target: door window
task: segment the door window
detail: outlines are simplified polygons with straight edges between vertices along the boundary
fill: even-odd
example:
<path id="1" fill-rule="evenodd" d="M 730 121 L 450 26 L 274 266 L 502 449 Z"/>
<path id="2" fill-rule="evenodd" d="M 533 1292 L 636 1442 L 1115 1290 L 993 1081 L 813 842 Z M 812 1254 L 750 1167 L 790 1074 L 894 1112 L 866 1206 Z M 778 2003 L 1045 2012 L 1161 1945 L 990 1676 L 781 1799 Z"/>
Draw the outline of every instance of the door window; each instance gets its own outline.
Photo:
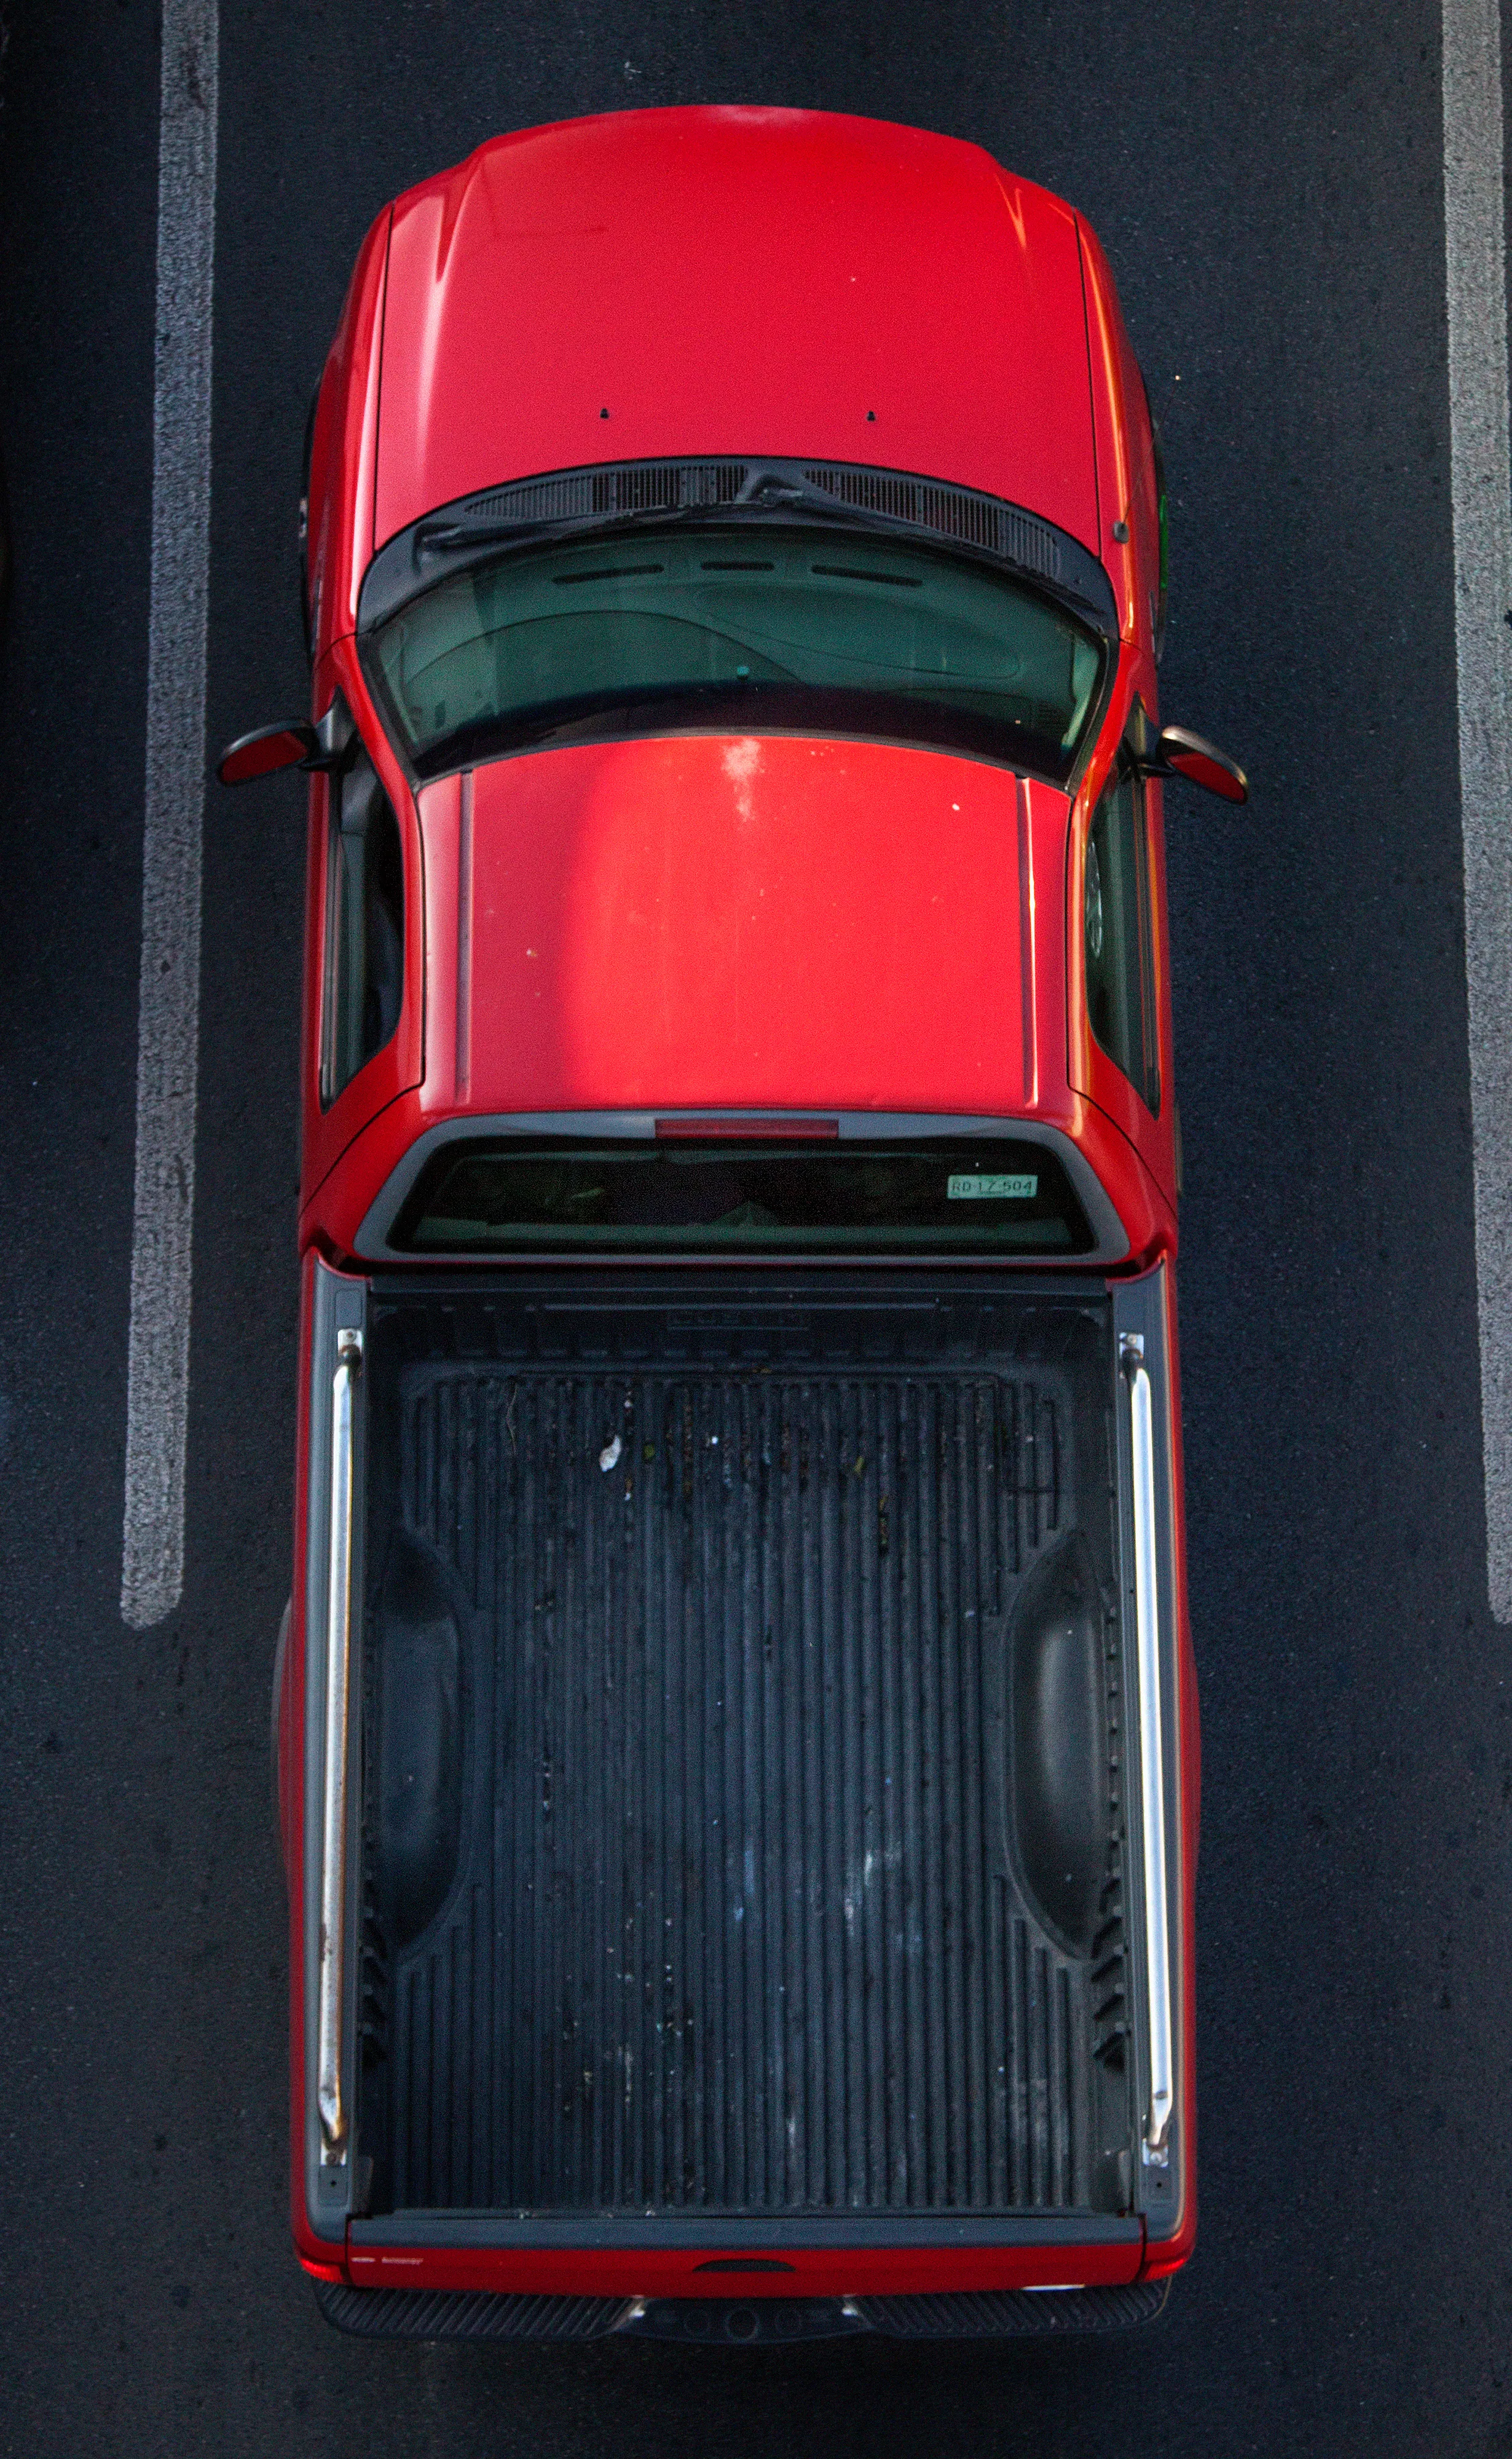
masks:
<path id="1" fill-rule="evenodd" d="M 402 848 L 396 815 L 368 756 L 359 744 L 347 767 L 330 782 L 331 834 L 327 865 L 326 964 L 323 1031 L 322 1102 L 327 1108 L 353 1077 L 390 1039 L 398 1022 L 403 988 L 404 908 Z"/>
<path id="2" fill-rule="evenodd" d="M 1122 761 L 1096 809 L 1089 833 L 1084 874 L 1084 942 L 1088 1012 L 1093 1033 L 1102 1048 L 1128 1079 L 1152 1113 L 1160 1113 L 1160 1083 L 1150 904 L 1150 867 L 1144 784 L 1129 763 Z"/>

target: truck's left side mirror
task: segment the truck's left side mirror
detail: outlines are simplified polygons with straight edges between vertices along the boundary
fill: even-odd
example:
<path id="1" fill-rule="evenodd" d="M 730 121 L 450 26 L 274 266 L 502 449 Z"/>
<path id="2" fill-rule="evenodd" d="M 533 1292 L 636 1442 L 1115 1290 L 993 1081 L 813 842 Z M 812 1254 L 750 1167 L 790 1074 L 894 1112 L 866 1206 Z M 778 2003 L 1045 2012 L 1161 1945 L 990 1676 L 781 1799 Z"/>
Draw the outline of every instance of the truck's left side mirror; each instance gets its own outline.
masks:
<path id="1" fill-rule="evenodd" d="M 321 746 L 314 727 L 305 722 L 288 722 L 262 727 L 238 738 L 223 752 L 216 769 L 219 780 L 225 787 L 244 783 L 299 764 L 307 767 L 322 763 Z"/>
<path id="2" fill-rule="evenodd" d="M 1241 804 L 1248 802 L 1248 780 L 1238 765 L 1207 740 L 1186 728 L 1176 725 L 1164 726 L 1150 753 L 1139 764 L 1147 773 L 1158 776 L 1180 775 L 1232 803 Z"/>

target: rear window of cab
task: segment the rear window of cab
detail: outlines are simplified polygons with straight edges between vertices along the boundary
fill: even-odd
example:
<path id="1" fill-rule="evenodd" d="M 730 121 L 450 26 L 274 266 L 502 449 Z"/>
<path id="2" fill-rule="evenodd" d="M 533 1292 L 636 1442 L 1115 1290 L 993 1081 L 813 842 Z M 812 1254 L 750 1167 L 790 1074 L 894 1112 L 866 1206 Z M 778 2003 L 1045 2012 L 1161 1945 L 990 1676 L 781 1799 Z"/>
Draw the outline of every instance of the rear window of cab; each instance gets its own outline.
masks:
<path id="1" fill-rule="evenodd" d="M 1074 1256 L 1091 1252 L 1097 1242 L 1063 1166 L 1052 1151 L 1024 1140 L 972 1138 L 932 1140 L 927 1145 L 877 1141 L 789 1144 L 775 1140 L 469 1139 L 447 1144 L 423 1167 L 388 1236 L 390 1249 L 417 1254 L 762 1252 Z"/>

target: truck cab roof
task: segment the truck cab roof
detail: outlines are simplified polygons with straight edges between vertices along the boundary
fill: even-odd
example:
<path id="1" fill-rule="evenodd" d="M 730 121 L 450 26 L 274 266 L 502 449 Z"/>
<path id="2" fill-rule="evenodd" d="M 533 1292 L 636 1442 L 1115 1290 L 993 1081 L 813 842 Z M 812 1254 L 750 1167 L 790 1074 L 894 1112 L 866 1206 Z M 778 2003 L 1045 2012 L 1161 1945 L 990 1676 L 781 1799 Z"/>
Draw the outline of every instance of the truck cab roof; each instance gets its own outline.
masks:
<path id="1" fill-rule="evenodd" d="M 471 957 L 459 985 L 452 949 L 433 944 L 429 996 L 459 1001 L 472 1107 L 514 1111 L 660 1107 L 1011 1112 L 1034 1087 L 1034 1017 L 1022 995 L 1019 803 L 1031 789 L 1065 814 L 1064 798 L 983 764 L 861 742 L 690 735 L 565 748 L 482 767 L 470 779 Z"/>

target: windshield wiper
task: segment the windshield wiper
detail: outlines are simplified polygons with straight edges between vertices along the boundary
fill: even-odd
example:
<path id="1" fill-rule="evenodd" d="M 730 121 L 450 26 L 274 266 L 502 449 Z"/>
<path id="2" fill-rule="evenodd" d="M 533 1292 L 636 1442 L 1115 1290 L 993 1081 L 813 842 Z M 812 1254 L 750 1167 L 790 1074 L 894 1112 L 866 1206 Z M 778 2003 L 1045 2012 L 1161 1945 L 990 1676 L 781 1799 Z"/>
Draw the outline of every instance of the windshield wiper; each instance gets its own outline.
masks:
<path id="1" fill-rule="evenodd" d="M 715 503 L 646 504 L 600 514 L 571 515 L 555 523 L 527 518 L 504 522 L 489 516 L 472 519 L 455 516 L 420 522 L 413 536 L 416 563 L 430 561 L 464 551 L 526 540 L 544 543 L 568 535 L 583 535 L 648 522 L 659 527 L 714 520 L 747 513 L 804 511 L 854 528 L 868 527 L 866 517 L 808 479 L 803 473 L 784 464 L 752 465 L 738 494 Z"/>

